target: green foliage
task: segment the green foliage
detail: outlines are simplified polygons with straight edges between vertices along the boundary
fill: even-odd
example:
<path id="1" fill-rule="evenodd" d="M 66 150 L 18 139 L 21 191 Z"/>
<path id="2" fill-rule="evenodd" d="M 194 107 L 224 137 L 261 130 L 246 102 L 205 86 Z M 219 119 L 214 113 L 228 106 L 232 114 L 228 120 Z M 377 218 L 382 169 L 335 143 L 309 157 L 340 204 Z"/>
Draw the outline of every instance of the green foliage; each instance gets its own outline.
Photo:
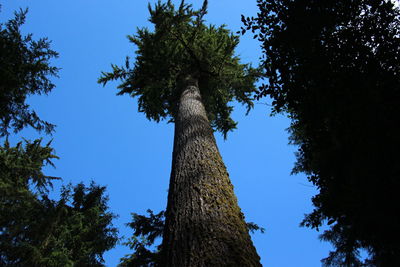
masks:
<path id="1" fill-rule="evenodd" d="M 55 86 L 48 77 L 53 76 L 57 76 L 58 68 L 50 66 L 50 60 L 58 56 L 57 52 L 50 49 L 50 43 L 45 37 L 36 41 L 32 39 L 32 34 L 23 36 L 20 31 L 20 27 L 24 24 L 27 12 L 27 10 L 21 10 L 15 13 L 15 17 L 4 24 L 0 24 L 0 137 L 5 136 L 9 134 L 9 128 L 13 128 L 14 132 L 18 132 L 28 125 L 39 131 L 43 130 L 47 133 L 51 133 L 55 126 L 47 122 L 40 119 L 34 110 L 32 110 L 26 102 L 27 97 L 34 95 L 48 94 Z"/>
<path id="2" fill-rule="evenodd" d="M 399 226 L 400 222 L 398 215 L 400 198 L 398 191 L 400 184 L 399 176 L 400 146 L 399 140 L 400 94 L 400 13 L 390 1 L 380 0 L 325 1 L 307 0 L 278 0 L 266 1 L 258 0 L 259 12 L 255 18 L 242 18 L 245 26 L 243 31 L 251 30 L 262 44 L 264 55 L 262 63 L 269 82 L 259 89 L 258 97 L 268 96 L 272 98 L 273 112 L 287 111 L 292 121 L 290 131 L 292 143 L 299 146 L 294 172 L 305 172 L 320 192 L 313 199 L 315 210 L 304 219 L 303 225 L 317 229 L 326 221 L 331 228 L 320 237 L 324 240 L 332 242 L 336 249 L 323 263 L 334 266 L 360 266 L 362 262 L 358 258 L 358 249 L 366 249 L 371 257 L 364 263 L 380 266 L 400 266 Z"/>
<path id="3" fill-rule="evenodd" d="M 165 212 L 162 211 L 155 215 L 151 209 L 147 210 L 148 216 L 132 213 L 132 222 L 127 224 L 131 228 L 134 230 L 133 235 L 125 244 L 134 252 L 122 258 L 119 266 L 124 267 L 152 266 L 156 266 L 159 261 L 159 253 L 161 250 L 161 245 L 155 246 L 155 242 L 158 238 L 162 238 L 165 222 Z M 249 232 L 254 233 L 258 231 L 264 234 L 265 229 L 252 222 L 248 222 L 247 225 Z M 156 250 L 149 250 L 154 246 Z"/>
<path id="4" fill-rule="evenodd" d="M 46 176 L 42 171 L 42 168 L 47 165 L 54 166 L 52 159 L 58 159 L 50 145 L 50 141 L 46 146 L 41 146 L 41 138 L 32 142 L 25 140 L 25 147 L 21 141 L 14 147 L 10 147 L 8 140 L 5 141 L 4 146 L 0 146 L 0 171 L 3 183 L 1 184 L 4 192 L 11 192 L 13 188 L 27 188 L 31 185 L 35 186 L 40 192 L 46 191 L 46 186 L 51 186 L 51 180 L 56 179 L 55 177 Z"/>
<path id="5" fill-rule="evenodd" d="M 118 86 L 120 90 L 118 95 L 128 94 L 134 97 L 138 97 L 139 111 L 145 113 L 148 119 L 158 121 L 168 118 L 173 122 L 179 101 L 181 91 L 180 84 L 182 79 L 189 75 L 198 78 L 201 94 L 212 126 L 226 136 L 227 132 L 235 128 L 236 124 L 230 116 L 233 108 L 229 103 L 234 100 L 246 105 L 249 111 L 253 105 L 251 97 L 255 90 L 254 83 L 258 76 L 258 72 L 249 65 L 239 63 L 239 58 L 233 54 L 240 39 L 223 26 L 205 25 L 203 18 L 206 13 L 207 1 L 204 1 L 201 10 L 193 10 L 192 6 L 182 2 L 176 10 L 171 1 L 164 3 L 159 2 L 153 8 L 149 5 L 150 21 L 154 26 L 154 31 L 144 28 L 138 29 L 136 35 L 128 36 L 129 41 L 137 46 L 136 59 L 132 68 L 128 57 L 124 67 L 112 66 L 112 72 L 107 73 L 103 72 L 99 82 L 105 85 L 108 81 L 121 79 L 122 83 Z"/>
<path id="6" fill-rule="evenodd" d="M 149 247 L 153 246 L 157 238 L 162 237 L 164 226 L 164 211 L 159 212 L 158 214 L 154 214 L 152 210 L 146 210 L 149 216 L 139 215 L 135 213 L 132 213 L 132 222 L 127 224 L 131 228 L 134 230 L 133 236 L 125 243 L 131 250 L 135 250 L 133 254 L 127 255 L 121 259 L 121 262 L 119 266 L 129 267 L 132 266 L 155 266 L 158 261 L 158 258 L 161 245 L 157 246 L 156 251 L 151 251 Z"/>
<path id="7" fill-rule="evenodd" d="M 46 176 L 41 169 L 47 165 L 53 165 L 51 160 L 57 158 L 49 144 L 42 146 L 40 140 L 32 142 L 18 143 L 16 147 L 11 147 L 7 141 L 0 149 L 0 266 L 103 266 L 102 254 L 113 247 L 117 242 L 116 230 L 112 225 L 112 220 L 115 216 L 108 211 L 107 199 L 104 195 L 105 187 L 98 186 L 93 183 L 87 188 L 82 183 L 75 186 L 69 185 L 62 188 L 60 199 L 56 201 L 48 198 L 48 188 L 56 177 Z"/>
<path id="8" fill-rule="evenodd" d="M 26 140 L 12 148 L 7 139 L 0 148 L 0 266 L 103 266 L 103 253 L 114 247 L 117 241 L 117 231 L 112 224 L 112 220 L 115 216 L 108 209 L 105 188 L 92 183 L 88 188 L 82 183 L 75 186 L 69 185 L 62 188 L 59 200 L 51 200 L 48 195 L 53 179 L 61 179 L 43 174 L 43 168 L 48 165 L 54 166 L 52 160 L 58 158 L 49 144 L 42 146 L 40 139 L 32 142 Z M 48 94 L 54 86 L 47 76 L 56 76 L 58 69 L 49 65 L 50 59 L 57 57 L 57 53 L 50 49 L 50 42 L 45 39 L 33 42 L 32 35 L 22 36 L 19 28 L 24 22 L 27 11 L 15 12 L 15 18 L 0 27 L 0 137 L 7 136 L 10 128 L 17 132 L 29 125 L 39 131 L 44 130 L 47 134 L 53 131 L 54 125 L 41 120 L 25 101 L 28 96 L 36 94 Z"/>

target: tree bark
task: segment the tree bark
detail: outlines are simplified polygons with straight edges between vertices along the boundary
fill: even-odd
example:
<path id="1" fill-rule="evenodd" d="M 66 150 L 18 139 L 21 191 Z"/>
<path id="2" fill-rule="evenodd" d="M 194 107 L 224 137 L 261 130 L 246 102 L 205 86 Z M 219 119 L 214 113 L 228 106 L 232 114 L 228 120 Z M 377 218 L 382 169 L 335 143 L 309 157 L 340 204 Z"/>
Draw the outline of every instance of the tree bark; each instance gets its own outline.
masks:
<path id="1" fill-rule="evenodd" d="M 172 167 L 162 248 L 161 266 L 181 267 L 188 266 L 261 266 L 259 257 L 251 241 L 243 215 L 239 207 L 225 166 L 220 155 L 201 97 L 196 79 L 188 77 L 185 81 L 181 95 L 177 114 L 175 120 L 175 131 Z"/>

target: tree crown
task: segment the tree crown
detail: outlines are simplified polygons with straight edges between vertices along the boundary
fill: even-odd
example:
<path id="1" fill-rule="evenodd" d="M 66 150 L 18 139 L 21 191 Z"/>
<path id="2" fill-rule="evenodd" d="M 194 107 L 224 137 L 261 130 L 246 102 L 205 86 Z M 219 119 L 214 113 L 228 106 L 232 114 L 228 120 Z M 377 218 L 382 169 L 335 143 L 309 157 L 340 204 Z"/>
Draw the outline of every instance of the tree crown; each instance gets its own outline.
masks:
<path id="1" fill-rule="evenodd" d="M 112 64 L 112 72 L 103 72 L 99 82 L 104 85 L 111 80 L 122 80 L 118 95 L 127 94 L 138 98 L 140 112 L 145 112 L 147 119 L 158 121 L 168 118 L 173 122 L 181 90 L 179 85 L 181 79 L 188 75 L 195 76 L 198 80 L 204 104 L 212 126 L 226 136 L 227 132 L 235 128 L 236 124 L 230 116 L 234 108 L 228 103 L 234 100 L 246 105 L 249 111 L 253 105 L 251 95 L 255 90 L 254 83 L 257 78 L 257 71 L 248 64 L 241 64 L 238 57 L 234 55 L 234 50 L 239 42 L 239 37 L 231 33 L 225 26 L 205 25 L 203 18 L 207 11 L 207 0 L 205 0 L 200 10 L 194 10 L 192 6 L 182 1 L 177 10 L 170 0 L 165 3 L 158 2 L 154 7 L 149 5 L 150 16 L 149 20 L 154 26 L 153 32 L 146 28 L 138 29 L 136 35 L 128 36 L 129 40 L 137 46 L 136 59 L 132 68 L 128 56 L 124 68 Z"/>
<path id="2" fill-rule="evenodd" d="M 20 28 L 24 23 L 28 9 L 15 12 L 15 17 L 4 24 L 0 23 L 0 126 L 0 137 L 8 135 L 10 127 L 17 133 L 28 125 L 39 131 L 43 130 L 47 133 L 53 132 L 55 126 L 39 118 L 35 111 L 26 103 L 26 99 L 29 95 L 42 94 L 48 94 L 55 86 L 48 77 L 54 76 L 57 77 L 58 68 L 50 65 L 50 60 L 58 56 L 58 53 L 50 49 L 50 41 L 44 38 L 34 41 L 31 34 L 24 36 L 20 33 Z"/>

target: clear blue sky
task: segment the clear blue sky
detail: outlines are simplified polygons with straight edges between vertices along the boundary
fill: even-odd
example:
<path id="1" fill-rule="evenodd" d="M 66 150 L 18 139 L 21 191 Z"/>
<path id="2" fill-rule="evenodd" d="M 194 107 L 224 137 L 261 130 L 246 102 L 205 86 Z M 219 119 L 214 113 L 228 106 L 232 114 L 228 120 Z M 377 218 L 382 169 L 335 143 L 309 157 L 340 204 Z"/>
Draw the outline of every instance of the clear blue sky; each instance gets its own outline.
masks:
<path id="1" fill-rule="evenodd" d="M 120 217 L 114 221 L 121 235 L 129 236 L 131 232 L 123 225 L 131 220 L 130 212 L 143 213 L 149 208 L 157 212 L 165 208 L 170 171 L 173 139 L 173 125 L 165 122 L 157 123 L 148 121 L 143 114 L 137 112 L 137 100 L 126 96 L 116 96 L 116 84 L 109 84 L 104 88 L 96 83 L 101 71 L 109 71 L 111 63 L 123 64 L 126 55 L 134 56 L 134 46 L 127 41 L 126 36 L 135 32 L 136 27 L 148 26 L 147 1 L 143 0 L 34 0 L 7 0 L 2 2 L 0 17 L 2 22 L 11 17 L 14 9 L 29 7 L 27 22 L 22 31 L 34 33 L 34 38 L 47 37 L 52 41 L 52 48 L 61 55 L 53 64 L 63 69 L 59 72 L 60 78 L 53 80 L 57 86 L 49 96 L 32 97 L 29 101 L 41 117 L 57 125 L 53 145 L 60 160 L 56 161 L 56 169 L 48 168 L 48 174 L 64 178 L 64 183 L 73 183 L 94 181 L 107 187 L 110 209 Z M 266 228 L 266 234 L 254 234 L 252 238 L 264 265 L 274 267 L 287 266 L 306 267 L 321 266 L 320 259 L 327 256 L 331 245 L 319 241 L 317 231 L 298 227 L 304 214 L 312 211 L 311 198 L 316 192 L 303 175 L 290 176 L 295 159 L 294 154 L 296 148 L 288 145 L 288 135 L 285 129 L 289 126 L 290 121 L 283 116 L 269 117 L 270 108 L 263 99 L 255 107 L 248 116 L 244 116 L 245 110 L 237 104 L 234 117 L 239 122 L 238 129 L 229 135 L 225 142 L 220 134 L 216 134 L 218 144 L 246 219 Z M 218 25 L 225 24 L 234 31 L 240 30 L 240 14 L 255 15 L 257 11 L 256 0 L 209 0 L 209 13 L 206 17 L 207 22 Z M 243 61 L 257 65 L 260 53 L 259 44 L 248 35 L 241 38 L 242 42 L 237 50 Z M 129 252 L 126 247 L 120 245 L 105 254 L 106 266 L 116 266 L 122 256 Z M 14 142 L 22 136 L 32 139 L 40 136 L 29 129 L 12 138 Z M 201 0 L 192 0 L 194 6 L 200 7 Z"/>

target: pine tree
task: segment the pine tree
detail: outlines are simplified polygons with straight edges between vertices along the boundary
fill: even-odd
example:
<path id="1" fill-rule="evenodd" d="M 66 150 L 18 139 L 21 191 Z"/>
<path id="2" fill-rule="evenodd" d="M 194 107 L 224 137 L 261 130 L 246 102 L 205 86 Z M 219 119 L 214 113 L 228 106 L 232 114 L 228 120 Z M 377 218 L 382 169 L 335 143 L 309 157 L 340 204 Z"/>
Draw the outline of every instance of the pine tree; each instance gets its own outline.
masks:
<path id="1" fill-rule="evenodd" d="M 21 34 L 21 27 L 25 22 L 26 16 L 28 9 L 15 12 L 15 17 L 4 24 L 0 23 L 0 137 L 8 135 L 10 127 L 15 133 L 28 126 L 40 131 L 44 130 L 48 134 L 54 131 L 55 125 L 42 120 L 30 106 L 26 102 L 27 96 L 34 95 L 48 94 L 55 86 L 50 79 L 51 75 L 57 77 L 58 68 L 50 65 L 50 60 L 54 58 L 58 57 L 58 53 L 50 48 L 50 42 L 46 37 L 35 41 L 31 33 L 25 36 Z"/>
<path id="2" fill-rule="evenodd" d="M 154 24 L 154 32 L 145 29 L 138 29 L 136 36 L 129 36 L 129 40 L 137 46 L 136 59 L 132 68 L 128 57 L 124 68 L 112 64 L 113 72 L 103 73 L 98 82 L 105 84 L 109 81 L 121 79 L 119 95 L 128 94 L 134 97 L 138 97 L 139 111 L 145 113 L 148 119 L 158 121 L 168 119 L 175 124 L 173 157 L 165 225 L 159 265 L 166 266 L 260 266 L 259 257 L 251 241 L 243 215 L 238 206 L 229 177 L 217 147 L 213 133 L 213 128 L 223 133 L 224 137 L 237 126 L 230 116 L 233 109 L 229 104 L 233 99 L 246 105 L 249 110 L 252 106 L 251 95 L 255 90 L 254 83 L 257 77 L 257 71 L 250 66 L 239 62 L 239 58 L 234 55 L 234 50 L 240 40 L 223 26 L 205 25 L 203 17 L 206 13 L 207 0 L 200 10 L 195 10 L 183 1 L 176 10 L 171 1 L 164 3 L 159 2 L 152 8 L 149 4 L 150 22 Z"/>
<path id="3" fill-rule="evenodd" d="M 49 144 L 43 146 L 39 140 L 32 142 L 18 143 L 14 148 L 6 141 L 4 146 L 0 146 L 0 266 L 103 266 L 103 253 L 114 247 L 117 241 L 117 231 L 112 224 L 112 220 L 115 216 L 108 209 L 105 188 L 93 183 L 87 187 L 81 183 L 75 186 L 67 185 L 62 188 L 60 199 L 56 201 L 49 198 L 48 193 L 53 181 L 60 178 L 44 175 L 43 168 L 47 165 L 53 165 L 52 160 L 57 158 Z"/>
<path id="4" fill-rule="evenodd" d="M 45 38 L 34 41 L 31 33 L 24 37 L 19 29 L 25 21 L 27 10 L 15 12 L 15 17 L 4 24 L 0 24 L 0 137 L 8 136 L 0 147 L 0 266 L 104 266 L 103 253 L 115 246 L 117 239 L 117 231 L 112 224 L 112 220 L 115 216 L 108 209 L 105 188 L 94 184 L 87 186 L 81 183 L 75 186 L 69 185 L 63 187 L 58 201 L 49 198 L 49 192 L 53 181 L 61 178 L 46 176 L 42 170 L 47 166 L 54 166 L 52 160 L 58 158 L 49 144 L 43 145 L 41 140 L 19 142 L 14 148 L 8 141 L 9 131 L 17 132 L 28 126 L 50 134 L 54 129 L 54 125 L 41 120 L 25 101 L 29 95 L 48 94 L 55 86 L 50 80 L 50 76 L 56 76 L 58 69 L 50 65 L 50 60 L 58 55 L 50 47 L 50 42 Z"/>

